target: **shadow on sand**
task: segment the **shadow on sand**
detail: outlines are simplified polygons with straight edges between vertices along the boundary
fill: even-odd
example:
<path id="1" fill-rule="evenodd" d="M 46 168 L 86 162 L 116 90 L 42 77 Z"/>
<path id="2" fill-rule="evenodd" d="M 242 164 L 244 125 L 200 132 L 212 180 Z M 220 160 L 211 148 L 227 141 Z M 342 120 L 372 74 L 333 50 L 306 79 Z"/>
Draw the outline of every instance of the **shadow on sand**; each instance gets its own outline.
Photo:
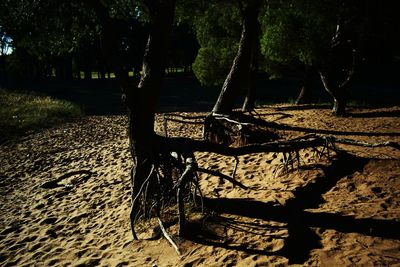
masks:
<path id="1" fill-rule="evenodd" d="M 320 129 L 310 128 L 306 127 L 292 126 L 285 124 L 272 121 L 267 121 L 261 117 L 263 114 L 258 115 L 259 119 L 250 115 L 242 114 L 240 116 L 240 121 L 254 124 L 269 128 L 280 130 L 295 131 L 300 132 L 317 134 L 334 135 L 347 136 L 351 135 L 364 136 L 400 136 L 400 132 L 372 132 L 350 131 L 341 131 L 325 129 Z M 277 113 L 270 113 L 267 115 L 278 115 L 282 117 L 280 119 L 284 117 L 289 117 L 291 115 L 279 112 Z M 394 118 L 396 113 L 396 112 L 392 112 Z M 360 113 L 363 114 L 369 114 L 367 113 Z"/>
<path id="2" fill-rule="evenodd" d="M 373 118 L 392 117 L 400 117 L 400 111 L 396 110 L 392 111 L 380 111 L 362 112 L 358 113 L 352 112 L 348 115 L 351 117 L 360 118 Z"/>
<path id="3" fill-rule="evenodd" d="M 228 214 L 243 217 L 283 223 L 288 232 L 288 236 L 285 240 L 283 248 L 275 252 L 252 248 L 250 244 L 231 244 L 217 236 L 213 236 L 209 233 L 205 235 L 200 226 L 191 233 L 191 239 L 197 243 L 246 252 L 251 254 L 284 256 L 289 259 L 289 263 L 303 263 L 308 260 L 311 250 L 321 248 L 320 237 L 311 229 L 315 227 L 326 229 L 333 229 L 337 231 L 346 233 L 353 232 L 370 236 L 396 239 L 400 240 L 400 222 L 390 220 L 372 219 L 357 219 L 352 216 L 321 212 L 311 212 L 304 209 L 317 207 L 323 202 L 322 195 L 333 187 L 341 178 L 363 169 L 364 165 L 370 160 L 357 157 L 342 152 L 329 166 L 322 167 L 325 176 L 319 177 L 317 181 L 295 191 L 295 197 L 284 206 L 278 206 L 271 204 L 247 199 L 209 198 L 204 199 L 205 206 L 217 214 Z M 248 231 L 256 231 L 261 228 L 266 229 L 271 226 L 254 223 L 247 226 Z M 225 218 L 225 223 L 232 227 L 241 228 L 240 223 Z"/>

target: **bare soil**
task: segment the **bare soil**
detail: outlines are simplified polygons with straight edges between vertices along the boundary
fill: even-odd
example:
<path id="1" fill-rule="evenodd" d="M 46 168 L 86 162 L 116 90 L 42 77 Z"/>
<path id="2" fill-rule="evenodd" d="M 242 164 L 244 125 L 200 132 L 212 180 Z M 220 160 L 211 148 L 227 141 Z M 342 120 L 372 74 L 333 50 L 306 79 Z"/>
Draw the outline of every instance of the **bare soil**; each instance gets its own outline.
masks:
<path id="1" fill-rule="evenodd" d="M 338 147 L 349 154 L 340 155 L 333 153 L 321 155 L 310 149 L 301 151 L 301 167 L 286 171 L 282 167 L 282 155 L 271 153 L 252 154 L 240 157 L 236 179 L 250 188 L 245 190 L 210 175 L 202 174 L 199 179 L 209 212 L 206 216 L 191 213 L 191 236 L 184 240 L 175 236 L 174 226 L 167 229 L 177 241 L 183 255 L 179 257 L 165 239 L 132 241 L 129 223 L 130 193 L 130 170 L 132 166 L 125 127 L 128 120 L 123 116 L 89 116 L 78 121 L 26 136 L 18 141 L 0 145 L 0 266 L 7 266 L 277 266 L 295 265 L 304 266 L 400 266 L 400 151 L 393 148 L 368 148 L 342 145 Z M 332 117 L 328 109 L 312 107 L 275 106 L 257 109 L 258 116 L 267 121 L 287 126 L 283 134 L 289 137 L 299 136 L 313 132 L 369 142 L 400 141 L 400 107 L 376 109 L 351 109 L 351 116 L 339 118 Z M 211 153 L 196 153 L 198 165 L 230 175 L 234 167 L 235 159 Z M 201 125 L 186 125 L 170 122 L 168 126 L 169 135 L 201 138 L 202 129 Z M 42 184 L 70 171 L 86 171 L 63 180 L 57 188 L 41 188 Z M 157 116 L 157 131 L 164 133 L 162 115 Z"/>

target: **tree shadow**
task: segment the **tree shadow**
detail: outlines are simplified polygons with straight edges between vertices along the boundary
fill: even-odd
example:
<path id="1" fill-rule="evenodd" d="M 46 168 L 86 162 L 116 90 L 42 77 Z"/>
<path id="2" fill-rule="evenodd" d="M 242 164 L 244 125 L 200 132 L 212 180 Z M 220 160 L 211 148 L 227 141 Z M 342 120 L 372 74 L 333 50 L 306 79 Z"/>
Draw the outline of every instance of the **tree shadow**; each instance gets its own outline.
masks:
<path id="1" fill-rule="evenodd" d="M 363 112 L 357 113 L 353 112 L 349 113 L 350 118 L 351 117 L 358 118 L 377 118 L 382 117 L 380 118 L 387 117 L 400 117 L 400 112 L 399 110 L 396 110 L 392 111 L 379 111 Z"/>
<path id="2" fill-rule="evenodd" d="M 320 238 L 312 229 L 314 227 L 325 229 L 332 229 L 341 232 L 347 233 L 352 232 L 370 236 L 388 238 L 400 240 L 400 222 L 396 221 L 367 218 L 365 219 L 358 219 L 353 216 L 348 216 L 323 212 L 311 212 L 304 209 L 317 207 L 324 202 L 321 195 L 330 190 L 341 178 L 363 169 L 368 160 L 343 153 L 328 166 L 323 168 L 324 175 L 318 178 L 315 183 L 311 183 L 299 189 L 294 193 L 295 197 L 284 206 L 277 206 L 270 203 L 266 203 L 249 199 L 205 198 L 204 201 L 205 206 L 217 214 L 226 214 L 243 217 L 283 223 L 288 231 L 288 236 L 285 240 L 283 248 L 275 252 L 252 248 L 247 244 L 230 244 L 225 240 L 221 240 L 221 237 L 212 239 L 206 238 L 194 230 L 190 238 L 197 243 L 241 251 L 253 254 L 266 255 L 279 255 L 288 258 L 290 263 L 304 263 L 309 257 L 311 250 L 321 247 Z M 256 224 L 252 227 L 269 227 Z"/>
<path id="3" fill-rule="evenodd" d="M 276 121 L 281 120 L 286 118 L 290 118 L 294 115 L 281 112 L 265 113 L 258 112 L 255 110 L 253 111 L 252 111 L 247 112 L 251 115 L 255 114 L 254 115 L 254 117 L 258 117 L 259 119 L 263 120 L 263 117 L 272 116 L 280 116 L 273 121 Z"/>
<path id="4" fill-rule="evenodd" d="M 242 122 L 246 122 L 255 124 L 261 126 L 278 130 L 293 131 L 308 133 L 320 134 L 333 135 L 343 135 L 372 136 L 400 136 L 400 132 L 387 132 L 383 133 L 377 132 L 370 132 L 348 131 L 342 131 L 322 129 L 316 129 L 304 127 L 293 126 L 266 121 L 264 119 L 256 118 L 255 117 L 243 114 L 238 114 L 238 119 Z"/>
<path id="5" fill-rule="evenodd" d="M 320 109 L 332 109 L 332 105 L 310 104 L 305 104 L 301 105 L 294 105 L 279 107 L 277 107 L 273 108 L 277 111 L 292 111 L 301 110 Z"/>

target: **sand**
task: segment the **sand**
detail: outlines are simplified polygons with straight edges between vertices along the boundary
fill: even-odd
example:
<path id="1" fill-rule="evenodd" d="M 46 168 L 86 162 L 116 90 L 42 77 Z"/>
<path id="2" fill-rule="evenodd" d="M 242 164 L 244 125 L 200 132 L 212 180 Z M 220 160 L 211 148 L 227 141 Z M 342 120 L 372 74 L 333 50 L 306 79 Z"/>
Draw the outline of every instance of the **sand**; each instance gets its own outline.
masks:
<path id="1" fill-rule="evenodd" d="M 78 121 L 27 135 L 17 141 L 6 143 L 0 146 L 0 266 L 288 266 L 400 266 L 400 152 L 392 148 L 368 148 L 339 146 L 350 154 L 341 158 L 332 153 L 321 158 L 315 156 L 311 150 L 301 152 L 302 164 L 300 169 L 283 171 L 279 154 L 267 153 L 240 156 L 236 179 L 250 188 L 245 190 L 210 175 L 200 174 L 200 184 L 208 207 L 212 207 L 214 211 L 191 221 L 193 232 L 189 241 L 174 236 L 183 254 L 180 258 L 165 239 L 132 241 L 128 217 L 130 205 L 130 169 L 132 165 L 125 126 L 127 121 L 125 116 L 89 116 Z M 315 130 L 340 137 L 373 142 L 393 141 L 400 142 L 400 107 L 377 109 L 351 109 L 352 116 L 341 118 L 332 117 L 328 108 L 276 106 L 256 110 L 263 119 L 292 127 L 281 134 L 294 137 Z M 234 167 L 235 159 L 211 153 L 196 153 L 199 166 L 230 175 Z M 201 138 L 201 126 L 169 123 L 169 135 Z M 63 180 L 60 187 L 42 188 L 42 184 L 69 172 L 78 170 L 86 171 Z M 163 132 L 162 115 L 157 116 L 157 131 Z M 174 226 L 167 231 L 174 232 Z"/>

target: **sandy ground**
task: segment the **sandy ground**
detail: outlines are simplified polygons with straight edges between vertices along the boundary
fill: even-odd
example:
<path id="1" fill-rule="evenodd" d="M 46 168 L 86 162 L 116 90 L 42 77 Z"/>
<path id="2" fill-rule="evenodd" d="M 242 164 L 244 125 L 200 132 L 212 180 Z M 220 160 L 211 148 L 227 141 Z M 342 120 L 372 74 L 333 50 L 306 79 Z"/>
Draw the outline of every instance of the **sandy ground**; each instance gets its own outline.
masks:
<path id="1" fill-rule="evenodd" d="M 192 222 L 193 232 L 189 241 L 175 237 L 183 255 L 179 258 L 166 239 L 132 241 L 128 219 L 130 204 L 130 170 L 132 166 L 125 127 L 127 118 L 121 116 L 90 116 L 79 121 L 26 136 L 17 142 L 0 145 L 0 266 L 284 266 L 288 265 L 313 266 L 400 266 L 400 152 L 392 148 L 366 148 L 342 146 L 350 155 L 315 157 L 314 151 L 306 150 L 301 153 L 302 164 L 299 169 L 282 172 L 281 155 L 269 153 L 240 156 L 236 179 L 250 188 L 245 190 L 206 174 L 199 177 L 206 204 L 213 211 Z M 400 107 L 381 109 L 353 109 L 351 117 L 339 118 L 332 117 L 328 109 L 300 108 L 288 107 L 267 107 L 256 111 L 264 120 L 288 126 L 282 133 L 291 136 L 315 132 L 371 142 L 393 141 L 400 142 Z M 234 167 L 234 159 L 210 153 L 196 153 L 199 166 L 230 175 Z M 169 123 L 169 135 L 201 138 L 200 126 Z M 63 186 L 49 189 L 41 188 L 41 184 L 75 170 L 85 170 L 88 174 L 74 175 L 60 182 Z M 157 130 L 163 132 L 162 116 L 157 117 Z"/>

